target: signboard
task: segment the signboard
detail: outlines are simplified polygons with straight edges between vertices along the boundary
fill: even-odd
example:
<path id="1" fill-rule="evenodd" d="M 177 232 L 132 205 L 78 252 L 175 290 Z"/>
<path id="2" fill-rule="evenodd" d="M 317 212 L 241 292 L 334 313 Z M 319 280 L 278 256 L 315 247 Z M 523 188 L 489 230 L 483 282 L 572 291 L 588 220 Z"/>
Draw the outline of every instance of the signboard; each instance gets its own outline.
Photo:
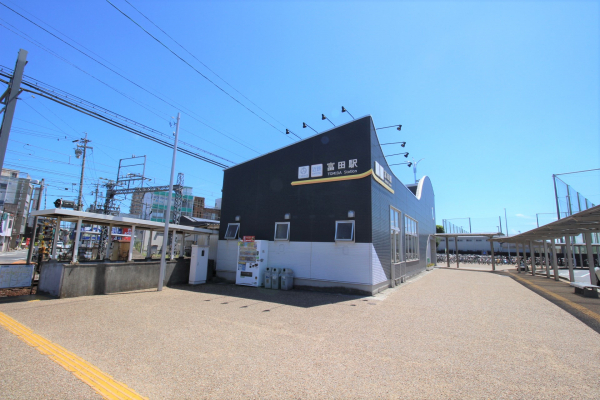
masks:
<path id="1" fill-rule="evenodd" d="M 317 178 L 323 177 L 325 173 L 324 165 L 326 165 L 326 177 L 335 177 L 341 175 L 353 175 L 358 173 L 358 159 L 350 159 L 348 160 L 333 162 L 328 162 L 324 164 L 315 164 L 308 166 L 302 166 L 298 168 L 298 179 Z"/>
<path id="2" fill-rule="evenodd" d="M 27 287 L 31 286 L 31 283 L 35 265 L 33 264 L 29 265 L 17 264 L 12 265 L 0 265 L 0 288 L 12 288 Z"/>
<path id="3" fill-rule="evenodd" d="M 243 242 L 254 242 L 255 240 L 255 236 L 243 236 Z"/>

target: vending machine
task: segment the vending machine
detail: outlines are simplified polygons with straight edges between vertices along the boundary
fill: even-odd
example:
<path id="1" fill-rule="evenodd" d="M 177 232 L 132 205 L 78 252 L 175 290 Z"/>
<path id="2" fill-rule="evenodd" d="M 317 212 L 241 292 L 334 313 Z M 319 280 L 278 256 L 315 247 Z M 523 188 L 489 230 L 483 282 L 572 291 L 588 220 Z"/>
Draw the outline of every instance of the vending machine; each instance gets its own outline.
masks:
<path id="1" fill-rule="evenodd" d="M 268 263 L 268 241 L 264 240 L 255 241 L 252 237 L 244 237 L 244 241 L 238 242 L 238 256 L 236 276 L 236 284 L 241 285 L 258 287 L 264 285 L 264 273 Z"/>

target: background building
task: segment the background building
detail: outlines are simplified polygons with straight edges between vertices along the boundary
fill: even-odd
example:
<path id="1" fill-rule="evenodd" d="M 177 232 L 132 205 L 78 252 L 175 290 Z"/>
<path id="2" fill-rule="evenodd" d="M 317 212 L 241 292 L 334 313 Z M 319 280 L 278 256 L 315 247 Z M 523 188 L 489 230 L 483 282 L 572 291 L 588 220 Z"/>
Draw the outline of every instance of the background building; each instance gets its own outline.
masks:
<path id="1" fill-rule="evenodd" d="M 24 235 L 30 210 L 31 199 L 33 190 L 33 186 L 31 178 L 28 174 L 17 170 L 3 169 L 0 178 L 0 206 L 3 211 L 10 213 L 14 215 L 14 224 L 12 230 L 10 247 L 14 248 Z"/>
<path id="2" fill-rule="evenodd" d="M 205 198 L 197 196 L 194 196 L 194 202 L 193 217 L 214 220 L 220 220 L 221 210 L 221 198 L 215 200 L 215 207 L 206 207 L 205 202 Z"/>
<path id="3" fill-rule="evenodd" d="M 165 214 L 168 197 L 168 192 L 164 191 L 157 191 L 159 192 L 141 193 L 137 192 L 133 194 L 130 211 L 130 215 L 137 215 L 139 218 L 159 222 L 165 222 Z M 181 212 L 181 216 L 192 216 L 193 212 L 194 198 L 191 187 L 184 187 L 182 199 Z M 174 204 L 175 200 L 175 196 L 173 193 L 171 205 L 171 219 L 173 216 Z"/>

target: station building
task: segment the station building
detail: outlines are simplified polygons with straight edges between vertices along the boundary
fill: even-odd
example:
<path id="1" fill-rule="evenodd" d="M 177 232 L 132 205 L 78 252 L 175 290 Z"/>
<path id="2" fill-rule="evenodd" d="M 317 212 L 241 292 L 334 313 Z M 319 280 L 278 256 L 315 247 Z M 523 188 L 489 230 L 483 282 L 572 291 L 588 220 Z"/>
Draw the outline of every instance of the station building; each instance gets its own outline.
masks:
<path id="1" fill-rule="evenodd" d="M 294 272 L 296 287 L 309 287 L 353 293 L 372 294 L 393 286 L 422 271 L 433 261 L 430 254 L 435 254 L 435 208 L 433 187 L 428 177 L 422 177 L 417 185 L 404 185 L 392 172 L 383 154 L 372 118 L 365 116 L 225 170 L 216 269 L 216 275 L 234 282 L 237 265 L 238 243 L 245 235 L 268 242 L 268 267 L 291 268 Z"/>

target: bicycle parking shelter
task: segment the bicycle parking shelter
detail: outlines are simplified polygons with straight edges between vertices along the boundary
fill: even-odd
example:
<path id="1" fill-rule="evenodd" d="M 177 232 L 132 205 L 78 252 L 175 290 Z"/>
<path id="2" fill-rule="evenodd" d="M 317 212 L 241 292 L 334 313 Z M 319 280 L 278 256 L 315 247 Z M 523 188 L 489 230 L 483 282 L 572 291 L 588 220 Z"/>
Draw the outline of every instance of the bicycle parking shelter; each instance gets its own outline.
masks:
<path id="1" fill-rule="evenodd" d="M 596 261 L 598 258 L 600 243 L 593 242 L 593 236 L 599 237 L 591 234 L 600 232 L 600 206 L 596 206 L 586 210 L 576 213 L 535 229 L 511 237 L 500 237 L 491 239 L 498 242 L 515 244 L 518 258 L 519 245 L 523 246 L 524 252 L 526 245 L 530 247 L 532 263 L 531 274 L 535 274 L 536 267 L 535 260 L 535 248 L 539 247 L 539 254 L 545 254 L 546 264 L 546 275 L 550 279 L 548 249 L 552 249 L 551 265 L 553 269 L 554 280 L 559 280 L 557 255 L 556 246 L 564 246 L 567 254 L 567 264 L 571 283 L 575 282 L 573 267 L 573 247 L 583 245 L 572 243 L 572 238 L 579 235 L 583 235 L 587 254 L 590 279 L 590 285 L 597 286 L 598 280 L 595 269 L 594 254 L 593 248 L 596 247 Z M 560 244 L 557 240 L 565 241 Z"/>

